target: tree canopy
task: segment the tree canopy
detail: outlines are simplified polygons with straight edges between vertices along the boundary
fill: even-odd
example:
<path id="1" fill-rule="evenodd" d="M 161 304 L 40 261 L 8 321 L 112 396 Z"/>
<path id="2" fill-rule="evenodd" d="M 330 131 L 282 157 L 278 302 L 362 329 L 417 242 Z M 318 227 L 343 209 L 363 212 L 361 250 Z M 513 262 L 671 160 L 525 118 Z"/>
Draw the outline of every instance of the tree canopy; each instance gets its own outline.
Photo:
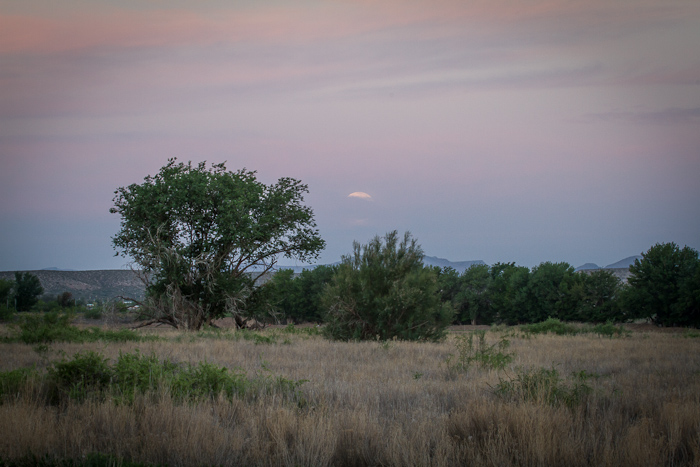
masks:
<path id="1" fill-rule="evenodd" d="M 151 314 L 151 320 L 181 328 L 198 329 L 204 324 L 228 312 L 245 313 L 245 304 L 256 278 L 273 268 L 280 257 L 291 258 L 304 262 L 315 259 L 325 245 L 318 232 L 311 209 L 302 203 L 308 186 L 293 178 L 280 178 L 276 184 L 266 185 L 256 180 L 256 172 L 243 169 L 233 172 L 226 169 L 225 164 L 185 164 L 172 159 L 154 176 L 147 176 L 142 184 L 134 184 L 115 190 L 114 205 L 109 211 L 121 215 L 121 228 L 112 240 L 118 254 L 132 258 L 141 270 L 147 283 L 147 309 Z"/>
<path id="2" fill-rule="evenodd" d="M 700 261 L 697 251 L 686 246 L 682 249 L 674 242 L 654 245 L 630 266 L 631 276 L 624 294 L 625 307 L 632 313 L 639 317 L 647 318 L 658 324 L 666 326 L 700 326 Z"/>
<path id="3" fill-rule="evenodd" d="M 16 303 L 16 311 L 28 311 L 38 302 L 39 298 L 44 291 L 40 281 L 37 276 L 27 272 L 15 272 L 14 298 Z"/>

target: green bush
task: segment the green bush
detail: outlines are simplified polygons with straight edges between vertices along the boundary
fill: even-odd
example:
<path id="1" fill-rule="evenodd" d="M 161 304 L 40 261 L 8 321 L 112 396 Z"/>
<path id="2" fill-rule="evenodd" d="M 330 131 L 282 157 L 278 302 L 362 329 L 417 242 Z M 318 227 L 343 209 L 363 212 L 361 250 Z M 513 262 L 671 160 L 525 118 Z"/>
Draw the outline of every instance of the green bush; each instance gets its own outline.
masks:
<path id="1" fill-rule="evenodd" d="M 326 311 L 324 333 L 327 337 L 337 340 L 388 340 L 394 338 L 404 340 L 437 341 L 445 338 L 447 326 L 451 323 L 453 314 L 452 307 L 441 302 L 435 270 L 423 266 L 423 252 L 408 232 L 400 243 L 397 232 L 389 232 L 383 239 L 376 237 L 367 245 L 354 244 L 353 256 L 344 256 L 331 282 L 324 291 L 323 301 Z"/>
<path id="2" fill-rule="evenodd" d="M 523 332 L 531 334 L 542 334 L 551 333 L 559 335 L 575 335 L 580 333 L 580 329 L 570 324 L 562 322 L 558 319 L 553 318 L 549 318 L 542 322 L 529 324 L 520 326 L 520 328 Z"/>
<path id="3" fill-rule="evenodd" d="M 84 311 L 83 315 L 86 319 L 90 319 L 97 320 L 102 319 L 103 314 L 102 312 L 102 308 L 100 307 L 92 307 L 94 308 L 89 308 Z"/>
<path id="4" fill-rule="evenodd" d="M 88 351 L 75 354 L 72 360 L 63 360 L 55 363 L 48 369 L 48 377 L 50 388 L 51 400 L 56 401 L 67 394 L 70 399 L 83 400 L 90 396 L 101 394 L 110 384 L 113 375 L 113 371 L 103 356 L 93 351 Z"/>
<path id="5" fill-rule="evenodd" d="M 562 378 L 556 369 L 537 368 L 528 370 L 520 369 L 516 375 L 505 379 L 500 378 L 495 390 L 495 394 L 502 398 L 515 401 L 524 401 L 540 403 L 551 405 L 565 405 L 570 408 L 578 406 L 593 389 L 588 385 L 588 379 L 592 376 L 584 371 L 571 374 L 574 381 L 567 381 Z"/>
<path id="6" fill-rule="evenodd" d="M 171 393 L 176 399 L 184 401 L 192 401 L 204 399 L 212 399 L 223 393 L 228 399 L 244 396 L 250 383 L 244 373 L 230 372 L 227 368 L 218 366 L 205 362 L 200 362 L 196 365 L 189 364 L 177 372 L 171 383 Z"/>
<path id="7" fill-rule="evenodd" d="M 505 368 L 513 359 L 513 354 L 504 352 L 510 347 L 510 341 L 503 337 L 496 343 L 491 345 L 487 344 L 485 339 L 486 331 L 481 330 L 462 335 L 456 336 L 455 343 L 457 354 L 448 356 L 446 360 L 448 371 L 452 376 L 458 372 L 466 372 L 474 363 L 481 368 L 487 368 L 500 370 Z"/>
<path id="8" fill-rule="evenodd" d="M 607 322 L 603 324 L 598 324 L 592 327 L 590 332 L 594 333 L 600 336 L 611 337 L 620 337 L 632 335 L 630 331 L 618 325 L 618 327 L 611 322 Z"/>
<path id="9" fill-rule="evenodd" d="M 0 372 L 0 404 L 2 403 L 4 398 L 18 394 L 23 390 L 25 384 L 29 377 L 35 373 L 35 368 L 20 368 L 13 370 Z"/>

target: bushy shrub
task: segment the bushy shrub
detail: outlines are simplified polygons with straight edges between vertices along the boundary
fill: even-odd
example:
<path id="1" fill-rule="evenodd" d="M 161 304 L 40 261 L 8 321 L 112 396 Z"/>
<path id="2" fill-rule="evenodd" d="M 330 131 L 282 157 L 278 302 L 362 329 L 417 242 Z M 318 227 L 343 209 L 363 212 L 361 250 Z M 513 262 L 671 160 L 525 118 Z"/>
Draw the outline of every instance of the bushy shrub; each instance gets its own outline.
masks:
<path id="1" fill-rule="evenodd" d="M 423 252 L 408 232 L 400 243 L 397 232 L 393 230 L 382 239 L 376 236 L 369 244 L 363 245 L 355 242 L 353 256 L 344 256 L 332 281 L 325 289 L 323 300 L 326 311 L 324 334 L 330 338 L 338 340 L 385 340 L 389 339 L 438 341 L 445 336 L 447 326 L 451 323 L 453 314 L 451 306 L 441 302 L 435 271 L 422 265 Z"/>
<path id="2" fill-rule="evenodd" d="M 495 388 L 496 395 L 509 400 L 542 403 L 549 405 L 565 405 L 570 408 L 578 406 L 592 390 L 588 382 L 590 375 L 583 371 L 572 374 L 572 381 L 567 381 L 563 379 L 555 368 L 536 368 L 534 369 L 520 369 L 515 376 L 507 378 L 499 378 L 499 382 Z"/>
<path id="3" fill-rule="evenodd" d="M 105 357 L 93 351 L 87 351 L 75 354 L 72 360 L 63 360 L 55 363 L 48 369 L 48 376 L 51 386 L 51 397 L 53 401 L 60 400 L 63 395 L 68 395 L 69 399 L 83 400 L 90 396 L 99 394 L 108 387 L 112 379 L 113 372 Z"/>
<path id="4" fill-rule="evenodd" d="M 101 307 L 91 307 L 93 308 L 89 308 L 84 311 L 83 316 L 87 319 L 97 320 L 102 319 L 103 315 Z"/>
<path id="5" fill-rule="evenodd" d="M 13 370 L 0 372 L 0 405 L 6 397 L 10 397 L 21 392 L 25 383 L 30 376 L 35 373 L 35 368 L 21 368 Z"/>
<path id="6" fill-rule="evenodd" d="M 513 354 L 506 352 L 510 345 L 510 341 L 502 336 L 495 344 L 488 345 L 485 338 L 487 331 L 479 330 L 467 334 L 455 336 L 455 347 L 458 354 L 447 356 L 446 363 L 448 371 L 451 376 L 459 372 L 465 372 L 474 364 L 481 368 L 497 369 L 498 370 L 504 369 L 513 359 Z"/>
<path id="7" fill-rule="evenodd" d="M 579 333 L 580 329 L 570 324 L 565 323 L 556 318 L 549 318 L 546 320 L 538 323 L 534 323 L 520 326 L 520 328 L 523 332 L 531 334 L 542 334 L 551 333 L 559 335 L 575 335 Z"/>

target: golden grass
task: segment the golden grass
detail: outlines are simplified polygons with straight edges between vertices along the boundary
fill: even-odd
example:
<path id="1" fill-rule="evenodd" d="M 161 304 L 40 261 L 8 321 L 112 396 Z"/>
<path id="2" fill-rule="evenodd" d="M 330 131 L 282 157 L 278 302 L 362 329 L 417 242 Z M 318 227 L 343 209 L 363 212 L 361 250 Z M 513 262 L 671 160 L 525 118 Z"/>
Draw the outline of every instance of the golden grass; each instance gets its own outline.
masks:
<path id="1" fill-rule="evenodd" d="M 206 361 L 231 368 L 242 368 L 251 376 L 266 366 L 275 374 L 294 380 L 309 380 L 301 388 L 305 403 L 298 406 L 274 394 L 252 401 L 218 399 L 193 405 L 176 404 L 168 394 L 139 397 L 132 406 L 118 405 L 109 400 L 46 406 L 29 392 L 0 406 L 0 458 L 17 460 L 28 453 L 75 459 L 99 451 L 127 460 L 172 465 L 568 465 L 700 465 L 700 339 L 664 333 L 633 333 L 630 338 L 610 339 L 589 335 L 510 338 L 515 358 L 505 371 L 473 368 L 456 376 L 444 365 L 448 355 L 455 352 L 452 336 L 444 343 L 342 343 L 293 334 L 279 339 L 277 344 L 256 345 L 253 341 L 201 338 L 174 331 L 159 331 L 163 341 L 139 343 L 54 344 L 46 358 L 25 344 L 0 344 L 0 371 L 35 365 L 42 369 L 62 352 L 71 355 L 83 349 L 98 351 L 110 358 L 135 349 L 177 362 Z M 583 370 L 594 376 L 587 381 L 594 390 L 575 407 L 497 397 L 493 389 L 501 379 L 517 375 L 520 368 L 556 368 L 563 378 Z M 500 335 L 488 332 L 487 339 L 495 343 Z"/>

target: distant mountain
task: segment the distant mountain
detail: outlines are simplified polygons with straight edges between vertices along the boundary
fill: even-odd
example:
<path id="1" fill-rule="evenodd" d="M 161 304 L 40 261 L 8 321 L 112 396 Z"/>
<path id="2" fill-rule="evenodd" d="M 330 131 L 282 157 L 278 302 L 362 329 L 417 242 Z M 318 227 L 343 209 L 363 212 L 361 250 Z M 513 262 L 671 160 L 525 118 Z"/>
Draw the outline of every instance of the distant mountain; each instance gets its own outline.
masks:
<path id="1" fill-rule="evenodd" d="M 584 263 L 586 264 L 580 266 L 576 268 L 575 269 L 576 272 L 583 270 L 593 270 L 602 269 L 597 264 L 593 263 Z"/>
<path id="2" fill-rule="evenodd" d="M 436 266 L 441 268 L 450 267 L 454 269 L 461 274 L 470 267 L 474 265 L 480 265 L 487 264 L 482 260 L 463 261 L 453 262 L 446 259 L 432 256 L 424 256 L 423 263 L 427 266 Z"/>
<path id="3" fill-rule="evenodd" d="M 628 268 L 633 264 L 636 259 L 642 259 L 642 256 L 637 255 L 635 256 L 631 256 L 609 265 L 604 268 L 607 269 L 613 269 Z"/>
<path id="4" fill-rule="evenodd" d="M 38 270 L 34 271 L 25 271 L 37 276 L 44 290 L 44 295 L 55 296 L 64 292 L 70 292 L 75 299 L 93 300 L 97 299 L 104 300 L 112 300 L 121 296 L 139 299 L 143 298 L 145 288 L 135 271 L 127 270 L 102 270 L 80 271 L 50 270 Z M 14 272 L 10 271 L 0 272 L 0 278 L 14 280 Z"/>
<path id="5" fill-rule="evenodd" d="M 56 267 L 49 267 L 47 268 L 43 268 L 42 271 L 76 271 L 73 269 L 63 269 Z"/>

